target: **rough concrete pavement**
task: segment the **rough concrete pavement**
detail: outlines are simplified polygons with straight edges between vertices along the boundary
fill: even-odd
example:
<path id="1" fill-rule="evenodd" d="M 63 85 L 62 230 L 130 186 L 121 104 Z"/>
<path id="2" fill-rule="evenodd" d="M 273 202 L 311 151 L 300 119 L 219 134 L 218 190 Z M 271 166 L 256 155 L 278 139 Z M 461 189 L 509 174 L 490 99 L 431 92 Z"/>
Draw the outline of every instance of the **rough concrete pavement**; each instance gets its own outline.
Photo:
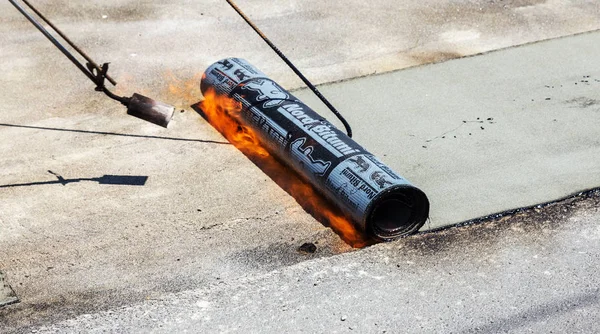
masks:
<path id="1" fill-rule="evenodd" d="M 184 292 L 105 312 L 84 315 L 46 327 L 36 328 L 38 333 L 93 332 L 167 333 L 181 332 L 260 333 L 519 333 L 595 333 L 600 319 L 600 281 L 597 271 L 600 261 L 598 243 L 600 239 L 600 193 L 596 192 L 583 198 L 573 199 L 549 207 L 532 209 L 514 216 L 467 227 L 454 228 L 433 234 L 425 234 L 391 243 L 374 246 L 366 250 L 301 263 L 253 277 L 245 276 L 230 280 L 220 281 L 193 291 Z"/>

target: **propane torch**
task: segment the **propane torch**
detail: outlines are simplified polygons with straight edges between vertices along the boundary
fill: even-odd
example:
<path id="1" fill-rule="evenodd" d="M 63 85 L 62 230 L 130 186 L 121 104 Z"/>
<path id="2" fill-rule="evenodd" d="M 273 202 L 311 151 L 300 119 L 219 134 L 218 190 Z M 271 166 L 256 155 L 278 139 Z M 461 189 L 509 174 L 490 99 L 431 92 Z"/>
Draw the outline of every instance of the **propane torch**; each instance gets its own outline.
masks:
<path id="1" fill-rule="evenodd" d="M 9 0 L 16 8 L 25 17 L 45 36 L 80 70 L 96 85 L 95 90 L 105 93 L 109 97 L 119 102 L 127 107 L 128 114 L 166 128 L 173 117 L 175 107 L 139 94 L 135 93 L 130 97 L 122 97 L 115 94 L 106 88 L 104 80 L 108 80 L 112 85 L 117 85 L 116 81 L 107 74 L 109 63 L 105 63 L 100 66 L 96 63 L 84 52 L 77 46 L 61 31 L 53 24 L 40 12 L 26 0 L 22 0 L 27 6 L 78 53 L 88 62 L 84 65 L 70 52 L 43 26 L 15 0 Z"/>

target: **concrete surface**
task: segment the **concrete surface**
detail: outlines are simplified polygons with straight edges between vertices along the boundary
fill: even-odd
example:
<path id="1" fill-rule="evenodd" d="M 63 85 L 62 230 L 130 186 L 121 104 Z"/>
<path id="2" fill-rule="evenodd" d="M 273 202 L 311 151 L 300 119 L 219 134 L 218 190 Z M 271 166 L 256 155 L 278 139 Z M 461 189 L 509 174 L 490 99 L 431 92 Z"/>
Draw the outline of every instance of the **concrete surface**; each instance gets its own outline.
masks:
<path id="1" fill-rule="evenodd" d="M 199 99 L 197 74 L 213 61 L 230 55 L 247 58 L 289 88 L 301 86 L 284 66 L 222 1 L 173 2 L 112 0 L 99 2 L 51 1 L 40 3 L 40 8 L 98 61 L 110 61 L 122 95 L 137 92 L 177 104 L 182 110 L 168 131 L 127 116 L 120 105 L 93 91 L 92 85 L 6 2 L 0 4 L 0 99 L 2 103 L 0 120 L 0 265 L 22 302 L 0 310 L 0 324 L 5 330 L 26 331 L 27 326 L 52 323 L 82 314 L 114 309 L 205 287 L 211 291 L 216 282 L 262 281 L 290 268 L 346 262 L 353 256 L 375 259 L 409 240 L 329 258 L 352 250 L 336 234 L 319 223 L 188 107 Z M 433 200 L 432 227 L 558 197 L 598 185 L 598 86 L 598 32 L 425 67 L 325 86 L 324 90 L 355 127 L 357 140 L 430 194 Z M 400 11 L 396 2 L 382 1 L 334 5 L 316 1 L 291 2 L 243 1 L 238 2 L 315 82 L 339 80 L 599 28 L 599 9 L 595 1 L 531 1 L 491 1 L 479 6 L 473 1 L 406 1 Z M 107 175 L 149 177 L 144 186 L 115 185 L 89 181 Z M 319 250 L 314 254 L 301 254 L 296 249 L 305 242 L 316 242 Z M 488 244 L 462 244 L 458 253 L 469 250 L 483 252 Z M 419 276 L 434 275 L 435 262 L 426 262 Z M 503 288 L 492 281 L 491 288 L 499 294 Z M 485 116 L 485 124 L 473 123 Z M 318 36 L 310 31 L 324 29 Z"/>
<path id="2" fill-rule="evenodd" d="M 378 245 L 362 251 L 302 262 L 263 275 L 238 277 L 213 282 L 196 290 L 179 293 L 108 311 L 83 315 L 52 325 L 36 328 L 37 333 L 89 332 L 170 333 L 485 333 L 597 333 L 600 320 L 600 279 L 596 271 L 600 263 L 600 192 L 587 199 L 577 199 L 478 225 L 450 229 L 436 234 L 425 234 L 391 243 Z"/>
<path id="3" fill-rule="evenodd" d="M 353 126 L 354 138 L 426 192 L 432 204 L 430 229 L 509 209 L 550 201 L 574 192 L 600 186 L 600 57 L 600 33 L 596 32 L 486 54 L 482 56 L 467 58 L 324 86 L 322 90 L 345 115 Z M 307 91 L 295 95 L 312 105 L 318 105 L 317 100 Z M 326 110 L 322 109 L 324 115 L 331 119 Z"/>
<path id="4" fill-rule="evenodd" d="M 418 0 L 396 1 L 385 0 L 329 2 L 314 0 L 271 1 L 267 0 L 240 0 L 236 2 L 279 48 L 315 83 L 330 82 L 445 60 L 547 39 L 600 29 L 600 9 L 595 0 L 483 0 Z M 185 79 L 199 73 L 218 59 L 234 56 L 252 60 L 259 68 L 268 69 L 270 75 L 288 89 L 302 86 L 301 82 L 223 0 L 175 1 L 136 1 L 120 0 L 86 1 L 50 0 L 33 3 L 99 62 L 110 61 L 113 65 L 112 71 L 125 91 L 147 89 L 155 93 L 163 87 L 165 74 L 168 70 Z M 58 85 L 77 79 L 82 85 L 81 89 L 88 93 L 84 78 L 27 22 L 5 1 L 0 6 L 0 41 L 7 46 L 27 41 L 28 49 L 3 47 L 0 56 L 19 60 L 1 64 L 4 74 L 7 68 L 25 69 L 25 73 L 20 73 L 22 79 L 44 78 Z M 34 54 L 40 50 L 48 56 L 41 59 Z"/>

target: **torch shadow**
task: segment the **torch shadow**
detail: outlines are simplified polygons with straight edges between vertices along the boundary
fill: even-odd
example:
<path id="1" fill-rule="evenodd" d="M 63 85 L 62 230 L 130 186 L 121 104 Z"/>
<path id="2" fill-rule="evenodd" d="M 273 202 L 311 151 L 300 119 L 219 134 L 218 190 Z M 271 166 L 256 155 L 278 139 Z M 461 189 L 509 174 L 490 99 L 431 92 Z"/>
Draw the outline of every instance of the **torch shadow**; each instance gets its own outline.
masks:
<path id="1" fill-rule="evenodd" d="M 83 181 L 88 181 L 97 182 L 102 185 L 119 185 L 140 186 L 144 186 L 149 176 L 114 175 L 104 175 L 100 177 L 90 178 L 81 178 L 65 179 L 60 175 L 48 169 L 48 173 L 49 173 L 55 176 L 58 180 L 35 182 L 1 185 L 0 188 L 6 188 L 30 186 L 42 185 L 59 184 L 65 186 L 70 183 L 75 183 Z"/>
<path id="2" fill-rule="evenodd" d="M 246 154 L 245 150 L 240 150 L 252 163 L 260 169 L 283 190 L 296 200 L 297 203 L 310 215 L 324 226 L 330 228 L 345 242 L 349 245 L 355 248 L 362 248 L 376 243 L 376 241 L 359 231 L 349 224 L 345 224 L 342 228 L 340 224 L 331 221 L 337 217 L 343 217 L 349 222 L 350 220 L 345 213 L 323 196 L 309 183 L 302 177 L 275 157 L 270 155 L 266 158 L 255 155 Z M 300 200 L 293 194 L 298 192 L 293 189 L 310 189 L 309 194 L 313 199 L 312 203 L 318 203 L 317 207 L 304 200 Z M 201 108 L 199 102 L 190 107 L 195 111 L 210 124 L 212 125 L 204 112 Z M 294 182 L 290 182 L 290 178 L 294 178 Z"/>

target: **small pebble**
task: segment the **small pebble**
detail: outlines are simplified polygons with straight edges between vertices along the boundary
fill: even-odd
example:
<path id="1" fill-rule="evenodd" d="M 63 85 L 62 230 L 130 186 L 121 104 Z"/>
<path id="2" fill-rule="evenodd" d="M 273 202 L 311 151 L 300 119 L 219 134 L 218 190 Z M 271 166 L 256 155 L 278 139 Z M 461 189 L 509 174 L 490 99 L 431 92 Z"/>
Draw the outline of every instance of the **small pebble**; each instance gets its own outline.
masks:
<path id="1" fill-rule="evenodd" d="M 305 243 L 301 245 L 298 250 L 301 252 L 310 253 L 315 253 L 317 249 L 316 245 L 313 243 Z"/>

